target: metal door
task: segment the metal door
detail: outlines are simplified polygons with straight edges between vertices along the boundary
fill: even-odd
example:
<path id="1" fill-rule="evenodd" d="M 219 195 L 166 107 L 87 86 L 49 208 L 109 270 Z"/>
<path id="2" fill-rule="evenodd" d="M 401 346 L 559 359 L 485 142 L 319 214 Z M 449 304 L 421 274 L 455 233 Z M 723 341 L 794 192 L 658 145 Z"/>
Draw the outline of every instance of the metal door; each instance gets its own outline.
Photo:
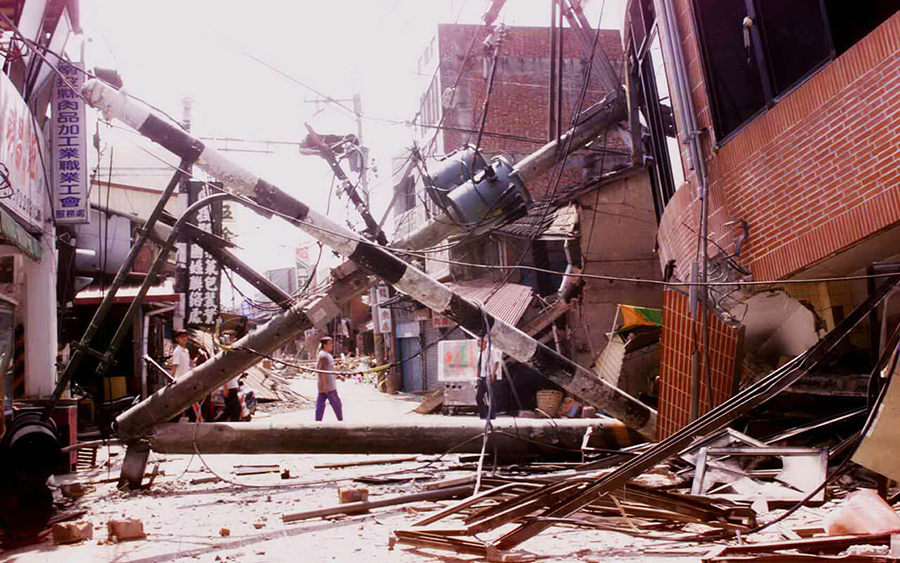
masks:
<path id="1" fill-rule="evenodd" d="M 404 362 L 401 365 L 402 381 L 403 391 L 407 392 L 418 391 L 425 389 L 423 379 L 422 360 L 421 355 L 417 355 L 421 349 L 420 339 L 417 336 L 412 338 L 399 338 L 399 359 Z"/>

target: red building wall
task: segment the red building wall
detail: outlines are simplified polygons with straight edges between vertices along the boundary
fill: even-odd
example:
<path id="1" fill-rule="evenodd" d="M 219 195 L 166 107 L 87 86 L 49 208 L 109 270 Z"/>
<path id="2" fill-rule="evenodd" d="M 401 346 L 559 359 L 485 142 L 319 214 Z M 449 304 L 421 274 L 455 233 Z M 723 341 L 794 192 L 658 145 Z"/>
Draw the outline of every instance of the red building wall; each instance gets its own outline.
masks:
<path id="1" fill-rule="evenodd" d="M 484 137 L 481 144 L 487 156 L 504 154 L 515 161 L 531 153 L 548 140 L 549 68 L 550 43 L 549 28 L 525 27 L 510 27 L 502 46 L 484 131 L 524 138 L 528 140 L 491 137 Z M 476 131 L 479 127 L 486 88 L 483 40 L 488 33 L 478 25 L 445 24 L 438 28 L 438 51 L 440 59 L 440 92 L 455 85 L 467 50 L 475 33 L 479 33 L 454 98 L 454 107 L 448 111 L 443 124 Z M 583 86 L 587 60 L 583 59 L 581 45 L 573 31 L 565 27 L 563 39 L 564 64 L 563 77 L 562 130 L 566 130 L 570 125 L 574 106 Z M 613 30 L 602 30 L 598 42 L 613 63 L 614 70 L 621 75 L 622 53 L 620 34 Z M 602 170 L 607 171 L 627 159 L 627 146 L 618 134 L 610 133 L 605 146 L 616 154 L 604 160 Z M 582 180 L 583 161 L 581 157 L 570 157 L 558 190 Z M 475 143 L 477 135 L 445 129 L 442 133 L 445 150 L 450 151 L 466 142 Z M 536 200 L 554 190 L 556 179 L 546 175 L 526 186 Z M 594 71 L 587 89 L 583 109 L 602 99 L 606 94 Z"/>
<path id="2" fill-rule="evenodd" d="M 900 222 L 900 14 L 896 14 L 714 150 L 712 133 L 703 134 L 710 189 L 710 237 L 730 252 L 736 229 L 724 226 L 727 221 L 743 219 L 749 223 L 750 235 L 739 260 L 749 267 L 755 279 L 777 279 L 794 275 Z M 686 279 L 696 252 L 699 203 L 696 197 L 696 177 L 692 172 L 688 185 L 679 190 L 667 207 L 659 229 L 660 257 L 662 264 L 674 257 L 679 277 Z M 685 57 L 699 126 L 710 132 L 714 131 L 689 0 L 675 0 Z"/>

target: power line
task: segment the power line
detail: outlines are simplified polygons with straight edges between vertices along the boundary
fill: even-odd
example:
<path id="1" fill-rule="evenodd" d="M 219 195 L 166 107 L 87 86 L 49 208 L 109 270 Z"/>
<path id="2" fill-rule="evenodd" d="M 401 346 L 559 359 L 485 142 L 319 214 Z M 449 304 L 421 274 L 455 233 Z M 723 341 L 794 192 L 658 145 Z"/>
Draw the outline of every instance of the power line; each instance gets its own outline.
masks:
<path id="1" fill-rule="evenodd" d="M 898 275 L 889 273 L 800 279 L 770 280 L 740 280 L 732 282 L 667 282 L 665 281 L 581 273 L 568 275 L 572 277 L 627 283 L 646 284 L 671 287 L 730 287 L 822 283 L 837 281 L 852 281 L 883 278 Z M 414 256 L 446 263 L 485 269 L 502 270 L 512 270 L 519 269 L 560 275 L 564 273 L 553 270 L 521 265 L 511 266 L 488 265 L 436 258 L 408 250 L 383 246 L 384 249 L 402 255 Z M 249 207 L 282 217 L 289 222 L 296 223 L 340 237 L 366 244 L 372 243 L 361 237 L 350 236 L 288 216 L 276 210 L 262 206 L 240 195 L 240 200 Z M 135 143 L 137 147 L 172 169 L 178 171 L 207 186 L 219 191 L 227 191 L 193 175 L 190 171 L 183 170 L 178 166 L 170 163 Z M 61 78 L 67 81 L 64 75 L 41 54 L 35 53 Z M 160 113 L 166 114 L 151 104 L 136 97 L 130 96 Z M 29 43 L 1 12 L 0 17 L 5 19 L 8 23 L 25 42 Z M 47 51 L 63 61 L 62 56 L 47 49 Z M 93 78 L 97 77 L 86 71 L 81 71 Z M 82 99 L 80 92 L 73 88 Z M 114 125 L 115 128 L 128 130 Z M 45 230 L 43 234 L 50 235 Z"/>
<path id="2" fill-rule="evenodd" d="M 890 273 L 878 273 L 866 275 L 843 276 L 803 279 L 763 280 L 739 280 L 731 282 L 669 282 L 658 280 L 581 273 L 577 274 L 565 274 L 571 277 L 615 282 L 654 285 L 665 287 L 740 287 L 790 285 L 812 283 L 822 283 L 838 281 L 853 281 L 886 278 L 898 275 Z M 524 265 L 506 266 L 481 264 L 433 257 L 411 250 L 386 246 L 379 247 L 401 256 L 407 255 L 449 264 L 501 271 L 506 270 L 524 270 L 562 275 L 564 272 Z M 353 236 L 304 221 L 259 204 L 242 196 L 238 196 L 243 204 L 269 214 L 278 216 L 291 223 L 301 224 L 311 229 L 364 244 L 372 244 L 372 242 L 360 236 Z M 177 166 L 166 162 L 147 150 L 147 153 L 163 162 L 174 170 L 179 171 L 219 191 L 228 191 L 193 176 Z"/>

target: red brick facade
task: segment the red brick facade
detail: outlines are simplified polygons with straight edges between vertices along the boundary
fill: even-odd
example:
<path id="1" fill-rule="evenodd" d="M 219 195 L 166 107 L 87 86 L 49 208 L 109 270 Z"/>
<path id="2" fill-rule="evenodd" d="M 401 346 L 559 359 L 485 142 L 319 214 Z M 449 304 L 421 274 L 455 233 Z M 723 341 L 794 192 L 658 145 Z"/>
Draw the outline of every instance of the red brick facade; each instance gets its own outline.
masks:
<path id="1" fill-rule="evenodd" d="M 523 140 L 485 136 L 481 144 L 487 156 L 503 154 L 516 161 L 536 150 L 548 139 L 549 69 L 549 28 L 510 27 L 502 47 L 484 131 L 529 139 Z M 459 70 L 474 34 L 480 31 L 454 97 L 454 106 L 444 119 L 443 125 L 476 131 L 479 126 L 487 82 L 485 78 L 485 53 L 482 43 L 488 32 L 479 25 L 443 24 L 438 27 L 438 54 L 440 62 L 438 96 L 456 83 Z M 587 62 L 583 59 L 581 45 L 573 31 L 565 27 L 563 39 L 564 64 L 563 77 L 562 130 L 567 129 L 571 121 L 573 108 L 582 89 Z M 611 60 L 616 71 L 621 73 L 622 49 L 620 35 L 617 31 L 602 30 L 598 41 Z M 478 134 L 448 130 L 441 131 L 444 150 L 450 151 L 467 142 L 474 144 Z M 571 156 L 558 189 L 582 180 L 583 159 Z M 609 134 L 606 147 L 621 154 L 604 161 L 602 169 L 607 170 L 627 156 L 627 147 L 617 134 Z M 606 94 L 594 72 L 588 86 L 583 109 L 600 100 Z M 546 176 L 526 186 L 536 200 L 553 189 L 555 181 Z M 429 130 L 427 138 L 434 134 Z"/>
<path id="2" fill-rule="evenodd" d="M 726 227 L 725 222 L 744 219 L 749 224 L 750 234 L 739 261 L 748 266 L 756 280 L 790 277 L 900 222 L 900 19 L 898 13 L 745 126 L 716 150 L 712 150 L 714 130 L 689 0 L 675 0 L 698 123 L 710 133 L 703 136 L 710 188 L 710 231 L 712 239 L 731 252 L 736 227 Z M 668 205 L 659 227 L 660 262 L 675 259 L 679 278 L 686 279 L 696 254 L 699 205 L 696 195 L 696 177 L 691 173 L 688 184 L 680 189 Z"/>

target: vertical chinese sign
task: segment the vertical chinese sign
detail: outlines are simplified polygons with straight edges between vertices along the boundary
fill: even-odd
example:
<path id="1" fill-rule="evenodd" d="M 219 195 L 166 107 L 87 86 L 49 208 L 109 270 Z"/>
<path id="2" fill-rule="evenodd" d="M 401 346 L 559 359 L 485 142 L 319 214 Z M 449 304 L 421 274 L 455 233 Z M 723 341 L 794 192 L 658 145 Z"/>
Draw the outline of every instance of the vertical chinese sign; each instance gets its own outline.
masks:
<path id="1" fill-rule="evenodd" d="M 185 300 L 185 325 L 189 327 L 208 327 L 214 325 L 219 312 L 220 264 L 197 244 L 187 243 L 187 264 L 188 270 Z M 222 235 L 222 202 L 218 201 L 211 205 L 202 207 L 195 216 L 194 223 L 202 230 L 218 236 Z M 189 206 L 209 195 L 210 188 L 204 182 L 189 182 Z"/>
<path id="2" fill-rule="evenodd" d="M 375 333 L 384 334 L 388 334 L 392 332 L 391 321 L 391 312 L 390 308 L 378 306 L 379 304 L 388 300 L 389 296 L 389 291 L 387 286 L 382 283 L 371 290 L 370 299 L 370 304 L 373 310 L 373 325 Z"/>
<path id="3" fill-rule="evenodd" d="M 83 99 L 78 95 L 84 80 L 84 75 L 80 68 L 72 63 L 61 63 L 58 68 L 60 74 L 56 80 L 52 99 L 53 107 L 53 175 L 54 193 L 53 210 L 55 222 L 59 224 L 80 224 L 89 222 L 87 168 L 85 108 Z"/>

